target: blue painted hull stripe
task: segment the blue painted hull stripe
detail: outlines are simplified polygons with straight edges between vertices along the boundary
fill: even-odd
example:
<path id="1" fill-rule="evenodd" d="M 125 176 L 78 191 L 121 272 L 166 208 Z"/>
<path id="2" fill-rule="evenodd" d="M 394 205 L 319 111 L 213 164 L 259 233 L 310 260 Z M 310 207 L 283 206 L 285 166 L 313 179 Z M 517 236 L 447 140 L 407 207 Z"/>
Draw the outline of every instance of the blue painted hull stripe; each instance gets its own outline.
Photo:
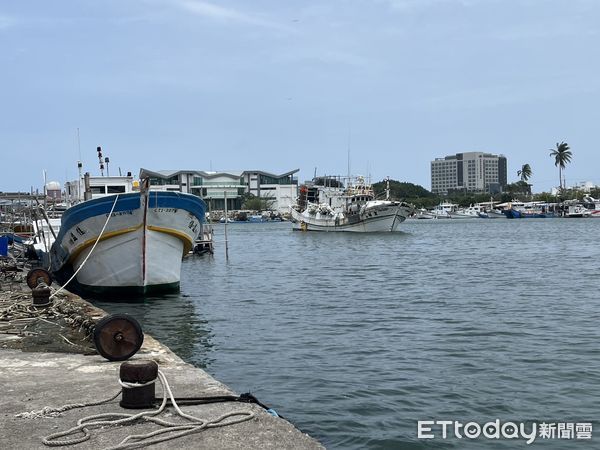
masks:
<path id="1" fill-rule="evenodd" d="M 154 208 L 158 207 L 183 209 L 191 213 L 202 222 L 204 222 L 206 206 L 203 200 L 196 196 L 189 194 L 184 194 L 172 192 L 155 191 L 150 193 L 149 198 L 149 207 Z M 89 218 L 106 214 L 110 211 L 114 201 L 114 196 L 107 196 L 82 203 L 74 206 L 66 211 L 63 216 L 58 240 L 69 230 L 74 226 L 83 221 Z M 140 193 L 120 194 L 114 212 L 133 210 L 140 209 Z"/>
<path id="2" fill-rule="evenodd" d="M 114 202 L 115 195 L 104 197 L 91 200 L 81 203 L 70 208 L 65 212 L 62 218 L 60 232 L 57 241 L 70 229 L 83 221 L 89 218 L 109 213 Z M 131 193 L 129 194 L 120 194 L 119 199 L 115 207 L 114 212 L 140 209 L 140 193 Z"/>

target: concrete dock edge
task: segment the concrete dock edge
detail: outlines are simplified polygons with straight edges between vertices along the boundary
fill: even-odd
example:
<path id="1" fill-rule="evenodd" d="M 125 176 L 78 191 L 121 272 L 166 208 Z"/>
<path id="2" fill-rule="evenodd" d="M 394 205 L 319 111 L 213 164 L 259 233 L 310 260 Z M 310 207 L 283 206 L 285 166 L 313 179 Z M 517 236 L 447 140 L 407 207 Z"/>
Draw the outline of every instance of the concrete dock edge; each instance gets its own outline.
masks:
<path id="1" fill-rule="evenodd" d="M 31 418 L 16 417 L 21 413 L 41 410 L 46 407 L 59 407 L 66 404 L 94 402 L 107 398 L 117 393 L 121 388 L 118 382 L 120 362 L 111 362 L 98 355 L 72 353 L 32 352 L 4 348 L 0 350 L 0 384 L 3 388 L 0 406 L 0 449 L 26 449 L 49 448 L 41 442 L 45 436 L 74 427 L 80 418 L 103 413 L 121 413 L 134 414 L 140 411 L 123 409 L 119 405 L 120 396 L 109 403 L 66 411 L 55 417 L 46 416 Z M 150 446 L 157 449 L 192 449 L 199 448 L 222 449 L 323 449 L 321 444 L 283 419 L 271 415 L 258 405 L 234 402 L 224 402 L 182 407 L 186 413 L 209 421 L 232 412 L 253 412 L 255 417 L 247 421 L 218 428 L 210 428 L 179 438 Z M 235 395 L 233 391 L 202 370 L 186 363 L 168 348 L 146 334 L 142 348 L 131 360 L 150 359 L 157 362 L 161 371 L 165 374 L 176 397 L 193 397 Z M 161 428 L 154 423 L 142 422 L 134 425 L 90 428 L 90 440 L 66 448 L 93 449 L 114 447 L 128 435 L 146 433 Z M 79 297 L 71 296 L 70 300 L 80 303 L 91 319 L 95 320 L 107 314 Z M 179 421 L 174 409 L 170 408 L 161 414 L 166 420 Z M 161 386 L 157 383 L 156 394 L 161 395 Z"/>

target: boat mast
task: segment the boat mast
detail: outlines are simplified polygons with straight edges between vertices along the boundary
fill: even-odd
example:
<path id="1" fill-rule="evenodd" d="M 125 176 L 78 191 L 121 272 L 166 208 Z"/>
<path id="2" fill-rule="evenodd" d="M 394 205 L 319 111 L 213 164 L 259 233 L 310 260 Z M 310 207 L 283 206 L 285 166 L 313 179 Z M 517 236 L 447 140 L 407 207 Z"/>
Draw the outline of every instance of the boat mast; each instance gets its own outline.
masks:
<path id="1" fill-rule="evenodd" d="M 386 200 L 389 201 L 390 199 L 390 180 L 389 175 L 386 180 Z"/>
<path id="2" fill-rule="evenodd" d="M 350 150 L 350 140 L 351 138 L 350 129 L 348 129 L 347 149 L 347 170 L 348 182 L 347 180 L 348 185 L 350 184 L 351 170 Z"/>
<path id="3" fill-rule="evenodd" d="M 79 128 L 77 128 L 77 137 L 78 153 L 79 159 L 77 163 L 78 169 L 78 186 L 77 203 L 81 202 L 83 200 L 82 191 L 82 187 L 81 183 L 82 179 L 82 160 L 80 142 L 80 137 Z"/>

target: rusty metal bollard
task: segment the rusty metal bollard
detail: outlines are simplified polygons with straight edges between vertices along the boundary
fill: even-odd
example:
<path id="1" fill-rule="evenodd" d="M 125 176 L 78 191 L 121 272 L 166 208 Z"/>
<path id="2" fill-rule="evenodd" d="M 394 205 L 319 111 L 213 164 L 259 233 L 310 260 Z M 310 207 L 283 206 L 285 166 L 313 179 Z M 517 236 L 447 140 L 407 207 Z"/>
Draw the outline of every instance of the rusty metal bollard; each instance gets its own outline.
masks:
<path id="1" fill-rule="evenodd" d="M 32 289 L 32 305 L 36 307 L 45 307 L 51 304 L 50 298 L 50 288 L 42 281 L 36 287 Z"/>
<path id="2" fill-rule="evenodd" d="M 122 392 L 122 398 L 120 402 L 121 407 L 129 409 L 141 409 L 150 408 L 154 405 L 155 399 L 155 382 L 158 377 L 158 364 L 151 360 L 137 360 L 135 361 L 128 361 L 121 364 L 120 369 L 120 379 L 123 387 Z"/>

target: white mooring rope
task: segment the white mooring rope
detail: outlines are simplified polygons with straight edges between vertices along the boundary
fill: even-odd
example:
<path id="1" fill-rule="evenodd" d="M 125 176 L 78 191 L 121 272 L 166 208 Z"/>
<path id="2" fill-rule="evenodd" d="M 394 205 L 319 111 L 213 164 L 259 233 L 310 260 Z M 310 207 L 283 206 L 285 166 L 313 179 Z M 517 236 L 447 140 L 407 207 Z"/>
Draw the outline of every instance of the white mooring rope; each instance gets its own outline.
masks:
<path id="1" fill-rule="evenodd" d="M 148 433 L 128 436 L 115 446 L 106 450 L 120 450 L 147 446 L 192 434 L 210 428 L 214 428 L 237 424 L 254 418 L 255 414 L 250 411 L 238 411 L 227 413 L 209 421 L 184 413 L 177 404 L 165 375 L 159 369 L 158 376 L 162 386 L 162 403 L 158 409 L 151 411 L 144 411 L 136 414 L 114 413 L 104 413 L 81 418 L 73 428 L 52 434 L 42 439 L 44 445 L 55 447 L 79 444 L 90 439 L 89 427 L 101 427 L 119 425 L 128 425 L 140 420 L 152 422 L 164 427 Z M 94 406 L 109 402 L 118 396 L 120 392 L 111 398 L 103 401 L 84 404 L 66 405 L 60 408 L 45 408 L 41 411 L 19 414 L 15 417 L 28 418 L 38 418 L 46 410 L 51 410 L 58 413 L 71 409 L 88 406 Z M 168 398 L 180 417 L 187 419 L 190 423 L 175 423 L 166 421 L 155 417 L 165 410 Z M 131 388 L 146 386 L 157 380 L 153 380 L 144 384 L 119 382 Z M 69 439 L 58 440 L 78 432 L 82 433 L 82 436 Z M 233 417 L 234 419 L 226 420 Z"/>
<path id="2" fill-rule="evenodd" d="M 119 197 L 119 194 L 117 194 L 107 218 L 105 223 L 99 235 L 87 256 L 79 267 L 66 283 L 65 283 L 56 291 L 52 295 L 48 298 L 51 299 L 64 289 L 76 276 L 83 267 L 90 257 L 101 238 L 111 217 Z"/>

